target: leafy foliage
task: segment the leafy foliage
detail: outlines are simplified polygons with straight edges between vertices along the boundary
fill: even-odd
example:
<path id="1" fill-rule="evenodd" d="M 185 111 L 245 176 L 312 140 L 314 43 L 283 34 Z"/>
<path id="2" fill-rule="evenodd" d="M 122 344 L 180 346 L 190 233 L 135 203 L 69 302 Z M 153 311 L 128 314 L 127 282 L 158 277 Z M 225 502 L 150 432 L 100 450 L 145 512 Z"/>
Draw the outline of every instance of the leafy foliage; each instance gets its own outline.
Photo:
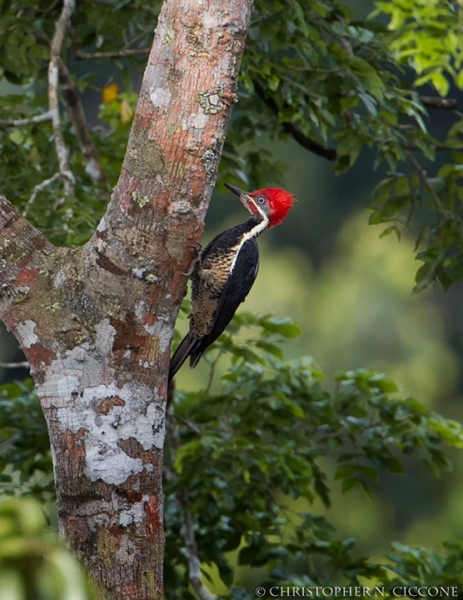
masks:
<path id="1" fill-rule="evenodd" d="M 386 160 L 393 168 L 404 155 L 404 144 L 423 143 L 424 127 L 423 118 L 424 110 L 397 68 L 389 47 L 389 36 L 384 27 L 373 21 L 357 22 L 349 8 L 341 3 L 318 1 L 303 4 L 293 0 L 259 3 L 250 32 L 241 75 L 245 98 L 240 111 L 241 119 L 237 121 L 238 136 L 251 141 L 257 132 L 273 135 L 275 131 L 274 117 L 281 123 L 295 125 L 305 135 L 325 145 L 334 137 L 337 142 L 337 172 L 343 172 L 354 164 L 362 148 L 375 146 L 381 160 Z M 402 129 L 399 124 L 400 117 L 412 117 L 417 128 Z M 261 111 L 255 111 L 256 98 Z"/>
<path id="2" fill-rule="evenodd" d="M 54 493 L 54 485 L 52 473 L 52 464 L 49 439 L 45 422 L 38 397 L 33 389 L 32 379 L 21 383 L 11 383 L 0 386 L 0 492 L 6 494 L 33 495 L 42 499 L 50 498 Z"/>
<path id="3" fill-rule="evenodd" d="M 450 86 L 445 74 L 449 75 L 451 80 L 461 89 L 463 88 L 463 73 L 462 64 L 463 60 L 462 47 L 463 38 L 461 33 L 462 17 L 460 10 L 451 2 L 447 0 L 422 0 L 417 2 L 412 0 L 393 0 L 389 2 L 377 2 L 378 8 L 384 13 L 390 16 L 389 29 L 395 33 L 391 46 L 398 62 L 411 67 L 417 76 L 415 85 L 419 86 L 430 81 L 442 96 L 446 96 Z"/>
<path id="4" fill-rule="evenodd" d="M 445 552 L 435 552 L 429 549 L 418 547 L 413 548 L 396 542 L 392 544 L 393 552 L 388 557 L 392 562 L 388 565 L 390 570 L 397 575 L 391 580 L 390 587 L 401 585 L 414 586 L 418 585 L 439 586 L 457 586 L 460 590 L 463 583 L 462 570 L 463 563 L 461 542 L 452 541 L 443 543 Z"/>
<path id="5" fill-rule="evenodd" d="M 432 115 L 425 106 L 420 87 L 430 81 L 442 96 L 448 92 L 450 81 L 461 88 L 461 10 L 446 0 L 416 2 L 410 1 L 377 2 L 376 16 L 383 12 L 392 16 L 389 28 L 378 18 L 357 20 L 351 9 L 342 3 L 319 0 L 303 3 L 296 0 L 275 0 L 271 2 L 257 2 L 241 72 L 241 95 L 226 146 L 227 156 L 242 144 L 244 153 L 241 165 L 233 164 L 242 177 L 248 177 L 251 186 L 277 179 L 281 167 L 273 170 L 259 140 L 270 140 L 291 135 L 306 147 L 329 158 L 331 152 L 325 148 L 333 143 L 337 154 L 336 171 L 340 174 L 353 166 L 363 149 L 372 148 L 376 156 L 374 166 L 389 169 L 388 177 L 380 181 L 373 196 L 373 214 L 369 223 L 388 223 L 387 233 L 413 227 L 417 241 L 417 258 L 424 263 L 416 274 L 417 292 L 437 280 L 446 288 L 463 277 L 461 238 L 461 125 L 460 116 L 457 112 L 444 140 L 438 141 L 428 130 Z M 436 151 L 443 151 L 447 162 L 429 176 L 420 161 L 436 160 Z M 417 73 L 414 84 L 410 84 L 409 72 L 405 66 Z M 314 150 L 312 142 L 320 145 Z"/>
<path id="6" fill-rule="evenodd" d="M 71 167 L 76 179 L 75 198 L 64 193 L 62 180 L 58 179 L 40 191 L 34 201 L 28 205 L 35 187 L 58 172 L 58 163 L 50 122 L 27 125 L 21 128 L 0 127 L 0 151 L 3 157 L 0 167 L 3 193 L 23 211 L 27 205 L 27 217 L 54 243 L 62 245 L 82 244 L 90 237 L 105 209 L 107 200 L 119 174 L 130 128 L 130 120 L 120 115 L 115 123 L 113 111 L 103 103 L 99 123 L 91 132 L 91 139 L 96 152 L 100 156 L 106 180 L 97 184 L 90 177 L 72 124 L 65 112 L 61 114 L 66 144 L 69 150 Z M 0 0 L 0 35 L 2 42 L 0 49 L 0 79 L 15 85 L 10 91 L 2 92 L 0 119 L 13 119 L 30 118 L 46 112 L 48 102 L 46 93 L 49 47 L 61 9 L 61 2 L 49 6 L 30 1 L 22 2 Z M 90 53 L 149 47 L 161 3 L 138 0 L 134 2 L 99 3 L 87 2 L 79 4 L 74 16 L 72 36 L 76 43 L 74 48 L 68 47 L 66 51 L 68 65 L 77 48 Z M 91 90 L 96 88 L 101 94 L 114 78 L 124 84 L 124 90 L 118 98 L 107 103 L 113 106 L 130 104 L 131 71 L 144 69 L 145 59 L 144 54 L 107 63 L 105 68 L 95 61 L 86 61 L 84 69 L 70 64 L 72 82 L 80 95 L 87 94 L 91 102 Z M 96 113 L 95 109 L 89 119 L 95 121 Z"/>
<path id="7" fill-rule="evenodd" d="M 354 540 L 338 540 L 327 518 L 309 511 L 310 506 L 330 505 L 331 486 L 340 485 L 343 493 L 360 486 L 369 494 L 380 472 L 403 473 L 402 458 L 413 455 L 437 475 L 449 466 L 445 453 L 445 446 L 463 447 L 463 428 L 457 422 L 445 419 L 415 400 L 398 398 L 398 387 L 383 374 L 362 370 L 339 373 L 333 394 L 326 390 L 323 376 L 309 357 L 286 362 L 281 355 L 281 343 L 298 332 L 291 322 L 243 313 L 234 318 L 234 333 L 221 336 L 215 348 L 232 356 L 232 364 L 223 377 L 220 392 L 179 392 L 175 401 L 175 415 L 182 444 L 170 456 L 175 474 L 166 484 L 167 554 L 167 598 L 189 598 L 189 591 L 179 596 L 181 586 L 187 587 L 185 558 L 183 554 L 182 526 L 184 495 L 196 525 L 196 541 L 201 562 L 216 565 L 227 588 L 234 582 L 229 552 L 237 553 L 237 566 L 256 570 L 260 578 L 264 567 L 268 574 L 261 585 L 267 588 L 272 584 L 317 585 L 332 583 L 358 585 L 361 577 L 373 583 L 379 578 L 386 584 L 388 580 L 386 567 L 356 556 Z M 304 499 L 308 510 L 300 512 L 294 508 L 294 500 Z M 246 327 L 255 333 L 244 343 L 238 335 Z M 428 551 L 408 550 L 423 561 Z M 231 597 L 253 597 L 241 594 L 237 586 Z M 326 470 L 327 458 L 331 466 Z"/>

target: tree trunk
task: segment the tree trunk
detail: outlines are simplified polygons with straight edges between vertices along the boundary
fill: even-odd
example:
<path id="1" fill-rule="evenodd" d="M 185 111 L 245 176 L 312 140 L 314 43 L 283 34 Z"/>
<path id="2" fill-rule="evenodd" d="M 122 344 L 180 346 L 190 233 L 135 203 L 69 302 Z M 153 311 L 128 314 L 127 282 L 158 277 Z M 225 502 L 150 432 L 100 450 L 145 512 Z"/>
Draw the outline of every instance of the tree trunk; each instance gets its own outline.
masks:
<path id="1" fill-rule="evenodd" d="M 249 20 L 250 0 L 166 0 L 160 15 L 121 175 L 106 213 L 92 239 L 81 248 L 55 248 L 16 211 L 4 197 L 0 197 L 0 316 L 19 340 L 27 356 L 48 425 L 53 455 L 60 529 L 107 591 L 108 599 L 161 599 L 164 542 L 161 475 L 167 374 L 173 326 L 186 288 L 187 275 L 201 234 L 205 212 L 215 180 L 223 141 L 235 99 L 238 70 Z"/>

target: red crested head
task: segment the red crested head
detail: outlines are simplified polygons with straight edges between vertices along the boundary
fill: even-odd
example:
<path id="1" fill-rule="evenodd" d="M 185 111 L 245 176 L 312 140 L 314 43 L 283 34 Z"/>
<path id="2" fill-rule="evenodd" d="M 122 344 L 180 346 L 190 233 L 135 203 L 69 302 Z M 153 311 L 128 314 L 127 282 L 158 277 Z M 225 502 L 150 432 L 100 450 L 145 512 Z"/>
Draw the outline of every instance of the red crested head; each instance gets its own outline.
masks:
<path id="1" fill-rule="evenodd" d="M 293 194 L 281 188 L 268 188 L 262 189 L 249 193 L 249 195 L 254 199 L 261 197 L 265 198 L 268 204 L 270 210 L 268 215 L 269 219 L 269 227 L 273 227 L 280 224 L 285 218 L 296 200 Z"/>
<path id="2" fill-rule="evenodd" d="M 238 196 L 243 204 L 252 215 L 259 215 L 265 219 L 268 227 L 273 227 L 280 224 L 284 220 L 295 201 L 294 195 L 281 188 L 267 188 L 248 193 L 232 185 L 225 183 L 225 186 Z"/>

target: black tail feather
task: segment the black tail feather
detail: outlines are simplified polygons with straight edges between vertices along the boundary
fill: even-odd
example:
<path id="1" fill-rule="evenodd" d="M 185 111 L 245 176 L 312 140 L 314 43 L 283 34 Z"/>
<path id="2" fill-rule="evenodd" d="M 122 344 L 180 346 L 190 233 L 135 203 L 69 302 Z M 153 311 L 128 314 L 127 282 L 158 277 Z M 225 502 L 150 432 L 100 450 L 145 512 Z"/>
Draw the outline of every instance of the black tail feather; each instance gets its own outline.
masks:
<path id="1" fill-rule="evenodd" d="M 184 338 L 180 343 L 172 357 L 170 362 L 169 373 L 169 382 L 170 382 L 190 354 L 193 347 L 196 341 L 197 341 L 190 332 Z"/>

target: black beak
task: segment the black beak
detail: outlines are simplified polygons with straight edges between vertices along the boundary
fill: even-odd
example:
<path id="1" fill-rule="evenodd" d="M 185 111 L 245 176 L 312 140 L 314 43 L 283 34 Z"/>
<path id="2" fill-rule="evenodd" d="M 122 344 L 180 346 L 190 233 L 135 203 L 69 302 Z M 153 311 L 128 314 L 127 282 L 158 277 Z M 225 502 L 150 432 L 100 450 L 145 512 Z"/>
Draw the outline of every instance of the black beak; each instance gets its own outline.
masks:
<path id="1" fill-rule="evenodd" d="M 239 197 L 240 197 L 243 195 L 247 195 L 247 192 L 244 191 L 239 188 L 227 183 L 224 183 L 225 187 L 227 188 L 233 193 Z"/>
<path id="2" fill-rule="evenodd" d="M 233 193 L 238 196 L 240 200 L 249 213 L 252 214 L 256 211 L 253 208 L 255 205 L 254 199 L 246 192 L 235 186 L 225 183 L 224 185 Z"/>

